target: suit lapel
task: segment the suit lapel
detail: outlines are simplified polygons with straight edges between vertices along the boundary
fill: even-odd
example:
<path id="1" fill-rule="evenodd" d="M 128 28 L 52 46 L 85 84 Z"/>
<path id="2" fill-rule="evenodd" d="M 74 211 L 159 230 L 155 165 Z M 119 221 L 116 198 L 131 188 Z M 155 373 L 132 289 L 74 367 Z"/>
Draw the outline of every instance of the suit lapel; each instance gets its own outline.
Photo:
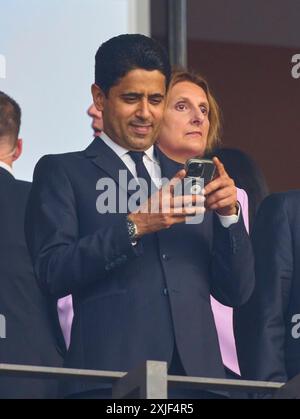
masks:
<path id="1" fill-rule="evenodd" d="M 128 184 L 130 181 L 134 184 L 132 186 L 138 184 L 130 171 L 121 159 L 117 156 L 115 152 L 102 141 L 98 136 L 87 148 L 84 152 L 86 156 L 90 159 L 92 163 L 96 165 L 118 184 L 120 188 L 126 190 L 129 195 L 133 194 L 136 191 L 132 190 L 128 190 Z M 120 171 L 125 171 L 127 175 L 127 182 L 120 182 Z"/>
<path id="2" fill-rule="evenodd" d="M 159 162 L 161 170 L 162 178 L 172 179 L 176 173 L 180 170 L 184 168 L 184 165 L 168 158 L 165 154 L 161 152 L 159 148 L 155 146 L 155 154 Z"/>

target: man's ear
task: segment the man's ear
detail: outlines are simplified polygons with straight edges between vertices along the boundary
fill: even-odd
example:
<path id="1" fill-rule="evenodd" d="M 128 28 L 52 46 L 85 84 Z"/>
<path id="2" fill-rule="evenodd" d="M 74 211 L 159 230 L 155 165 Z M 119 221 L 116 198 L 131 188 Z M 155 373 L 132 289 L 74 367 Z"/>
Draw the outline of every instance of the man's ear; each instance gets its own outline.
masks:
<path id="1" fill-rule="evenodd" d="M 21 156 L 23 148 L 23 141 L 22 139 L 18 139 L 17 142 L 15 150 L 12 156 L 12 160 L 13 162 L 15 161 Z"/>
<path id="2" fill-rule="evenodd" d="M 104 105 L 105 95 L 103 91 L 98 85 L 94 84 L 91 86 L 91 90 L 93 98 L 94 103 L 98 111 L 99 111 L 103 112 L 104 108 Z"/>

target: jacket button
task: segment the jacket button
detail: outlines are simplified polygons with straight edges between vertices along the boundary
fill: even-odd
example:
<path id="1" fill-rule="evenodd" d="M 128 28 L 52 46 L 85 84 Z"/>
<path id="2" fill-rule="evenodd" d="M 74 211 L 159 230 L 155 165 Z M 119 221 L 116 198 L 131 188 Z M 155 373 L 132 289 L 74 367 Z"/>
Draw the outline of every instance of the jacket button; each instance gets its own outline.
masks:
<path id="1" fill-rule="evenodd" d="M 166 288 L 163 289 L 163 293 L 166 297 L 168 294 L 168 289 Z"/>
<path id="2" fill-rule="evenodd" d="M 169 258 L 167 254 L 162 254 L 162 259 L 165 261 L 167 261 Z"/>

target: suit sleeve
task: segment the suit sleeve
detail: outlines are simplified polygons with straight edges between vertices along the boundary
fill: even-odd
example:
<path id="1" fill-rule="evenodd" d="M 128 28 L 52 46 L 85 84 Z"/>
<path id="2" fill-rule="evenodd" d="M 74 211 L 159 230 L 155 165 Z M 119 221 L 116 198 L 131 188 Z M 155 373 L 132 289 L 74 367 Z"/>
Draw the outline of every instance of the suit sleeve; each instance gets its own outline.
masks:
<path id="1" fill-rule="evenodd" d="M 254 293 L 249 302 L 235 312 L 235 328 L 237 347 L 242 374 L 249 379 L 285 382 L 287 378 L 284 353 L 285 339 L 285 316 L 293 269 L 293 258 L 292 241 L 288 215 L 286 210 L 284 197 L 276 194 L 267 198 L 263 203 L 259 211 L 253 232 L 253 241 L 256 264 L 256 285 Z"/>
<path id="2" fill-rule="evenodd" d="M 214 213 L 214 227 L 212 257 L 212 272 L 211 293 L 218 301 L 225 305 L 232 307 L 237 307 L 245 303 L 250 297 L 253 291 L 255 282 L 253 253 L 251 243 L 244 224 L 242 215 L 240 216 L 239 221 L 227 228 L 223 227 L 217 215 Z"/>
<path id="3" fill-rule="evenodd" d="M 62 163 L 57 156 L 46 156 L 40 160 L 36 167 L 34 174 L 33 184 L 27 208 L 25 227 L 26 239 L 37 278 L 41 286 L 49 293 L 59 298 L 74 292 L 95 282 L 106 279 L 111 270 L 124 264 L 130 259 L 137 257 L 137 252 L 130 243 L 126 222 L 126 214 L 115 214 L 112 221 L 108 223 L 103 223 L 102 227 L 91 234 L 83 237 L 79 237 L 79 223 L 77 212 L 76 198 L 69 178 Z"/>
<path id="4" fill-rule="evenodd" d="M 244 224 L 248 233 L 249 233 L 249 204 L 248 197 L 247 193 L 243 189 L 237 188 L 237 198 L 241 208 Z"/>

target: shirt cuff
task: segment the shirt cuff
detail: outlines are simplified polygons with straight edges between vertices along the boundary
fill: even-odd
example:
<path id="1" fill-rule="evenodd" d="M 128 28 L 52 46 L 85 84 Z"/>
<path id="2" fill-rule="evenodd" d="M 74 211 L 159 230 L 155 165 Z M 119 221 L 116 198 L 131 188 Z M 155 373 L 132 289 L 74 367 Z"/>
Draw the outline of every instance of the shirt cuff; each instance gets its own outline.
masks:
<path id="1" fill-rule="evenodd" d="M 238 208 L 238 214 L 234 215 L 227 216 L 223 216 L 217 213 L 217 217 L 218 216 L 221 223 L 224 228 L 228 228 L 232 225 L 237 223 L 239 220 L 241 212 L 241 210 L 239 202 L 237 202 Z"/>

